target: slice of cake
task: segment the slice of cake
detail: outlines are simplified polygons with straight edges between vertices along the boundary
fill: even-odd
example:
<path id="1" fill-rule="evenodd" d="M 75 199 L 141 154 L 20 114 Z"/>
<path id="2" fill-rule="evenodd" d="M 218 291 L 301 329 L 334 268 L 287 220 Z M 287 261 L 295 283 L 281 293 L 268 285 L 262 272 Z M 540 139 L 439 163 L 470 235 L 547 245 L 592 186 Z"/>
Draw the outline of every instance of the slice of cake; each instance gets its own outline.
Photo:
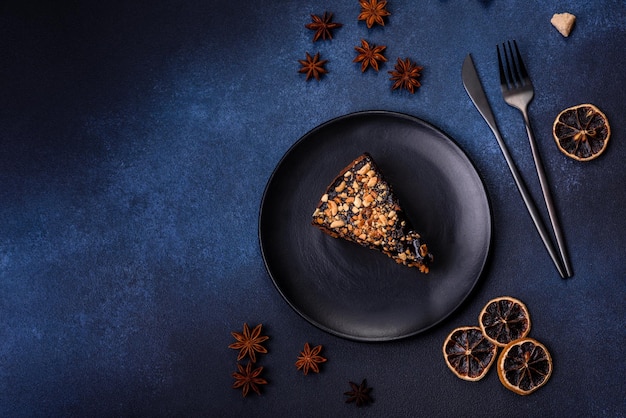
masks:
<path id="1" fill-rule="evenodd" d="M 401 264 L 411 267 L 417 267 L 422 273 L 427 273 L 433 258 L 419 234 L 413 230 L 390 186 L 369 154 L 365 153 L 344 168 L 328 187 L 313 214 L 312 223 L 326 233 L 336 238 L 342 238 L 369 248 L 379 250 Z"/>

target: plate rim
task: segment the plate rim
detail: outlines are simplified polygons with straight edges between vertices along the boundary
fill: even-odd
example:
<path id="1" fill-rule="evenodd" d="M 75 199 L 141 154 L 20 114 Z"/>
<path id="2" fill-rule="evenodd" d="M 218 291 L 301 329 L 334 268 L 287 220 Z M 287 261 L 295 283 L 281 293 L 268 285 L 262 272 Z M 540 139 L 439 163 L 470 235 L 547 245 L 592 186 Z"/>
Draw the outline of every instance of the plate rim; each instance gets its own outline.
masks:
<path id="1" fill-rule="evenodd" d="M 265 270 L 271 280 L 274 287 L 291 309 L 310 324 L 327 333 L 345 339 L 358 342 L 384 342 L 395 341 L 412 337 L 426 332 L 444 321 L 457 311 L 462 304 L 466 302 L 475 289 L 478 283 L 485 273 L 485 268 L 491 257 L 493 241 L 494 223 L 492 202 L 482 174 L 464 148 L 452 137 L 440 128 L 418 117 L 402 112 L 386 110 L 361 110 L 340 115 L 327 120 L 317 125 L 303 134 L 292 144 L 287 149 L 276 164 L 267 180 L 262 194 L 258 212 L 258 221 L 257 232 L 258 242 Z M 368 115 L 375 115 L 403 119 L 418 123 L 442 135 L 455 146 L 473 169 L 477 176 L 484 191 L 488 213 L 487 219 L 489 224 L 487 229 L 488 233 L 487 247 L 478 272 L 467 292 L 456 305 L 440 318 L 429 325 L 408 333 L 393 336 L 373 337 L 366 337 L 354 335 L 334 329 L 303 313 L 287 296 L 279 286 L 271 270 L 263 244 L 262 227 L 263 210 L 268 192 L 273 181 L 283 163 L 294 151 L 299 145 L 316 132 L 336 122 L 348 119 Z"/>

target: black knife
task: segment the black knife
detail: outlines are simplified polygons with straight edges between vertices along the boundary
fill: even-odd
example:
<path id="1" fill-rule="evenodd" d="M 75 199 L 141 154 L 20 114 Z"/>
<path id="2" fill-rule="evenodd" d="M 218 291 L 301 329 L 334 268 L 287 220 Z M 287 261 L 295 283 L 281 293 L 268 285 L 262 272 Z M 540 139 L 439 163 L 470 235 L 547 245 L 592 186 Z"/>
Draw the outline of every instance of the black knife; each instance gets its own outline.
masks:
<path id="1" fill-rule="evenodd" d="M 470 53 L 465 59 L 462 66 L 462 78 L 464 86 L 470 98 L 491 129 L 495 136 L 519 191 L 538 232 L 547 250 L 562 278 L 567 277 L 562 266 L 560 259 L 547 230 L 546 229 L 534 202 L 501 136 L 494 116 L 479 78 Z"/>

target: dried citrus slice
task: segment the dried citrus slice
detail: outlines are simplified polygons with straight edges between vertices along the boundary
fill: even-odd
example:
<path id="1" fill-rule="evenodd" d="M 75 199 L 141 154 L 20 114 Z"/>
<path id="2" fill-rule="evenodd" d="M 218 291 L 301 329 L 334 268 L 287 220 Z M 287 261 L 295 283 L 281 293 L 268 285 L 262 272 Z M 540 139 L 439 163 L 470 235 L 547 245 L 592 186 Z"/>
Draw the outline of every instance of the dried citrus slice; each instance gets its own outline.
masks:
<path id="1" fill-rule="evenodd" d="M 563 153 L 572 158 L 579 161 L 586 161 L 591 160 L 599 156 L 606 148 L 611 132 L 607 117 L 595 106 L 591 104 L 582 104 L 562 110 L 555 120 L 553 126 L 553 135 L 556 141 L 557 146 Z"/>
<path id="2" fill-rule="evenodd" d="M 477 381 L 484 377 L 489 369 L 496 359 L 498 347 L 489 340 L 485 338 L 480 328 L 475 326 L 457 328 L 450 333 L 446 339 L 443 346 L 443 353 L 446 364 L 455 375 L 462 379 L 470 381 Z"/>
<path id="3" fill-rule="evenodd" d="M 479 318 L 479 325 L 484 335 L 495 344 L 502 347 L 514 340 L 527 336 L 530 330 L 531 323 L 529 313 L 525 305 L 520 301 L 514 298 L 508 296 L 504 296 L 493 299 L 487 303 L 480 313 Z"/>
<path id="4" fill-rule="evenodd" d="M 505 346 L 498 359 L 497 366 L 497 370 L 500 381 L 506 388 L 520 395 L 527 395 L 533 392 L 542 386 L 547 382 L 551 375 L 553 367 L 552 360 L 548 350 L 543 344 L 531 338 L 523 338 L 518 340 L 513 341 Z"/>

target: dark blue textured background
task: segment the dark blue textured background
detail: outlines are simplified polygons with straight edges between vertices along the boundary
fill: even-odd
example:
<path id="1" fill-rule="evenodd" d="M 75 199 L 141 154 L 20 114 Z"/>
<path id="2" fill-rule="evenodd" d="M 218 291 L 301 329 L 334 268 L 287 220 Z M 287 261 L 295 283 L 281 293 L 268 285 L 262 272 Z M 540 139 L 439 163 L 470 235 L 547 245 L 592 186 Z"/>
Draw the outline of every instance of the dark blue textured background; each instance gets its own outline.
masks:
<path id="1" fill-rule="evenodd" d="M 231 0 L 227 1 L 7 1 L 0 3 L 0 416 L 556 416 L 626 416 L 626 355 L 625 168 L 626 5 L 623 0 L 525 2 L 477 0 L 390 1 L 387 26 L 370 29 L 358 21 L 358 1 Z M 326 334 L 301 319 L 280 297 L 264 268 L 257 238 L 258 212 L 265 184 L 282 155 L 301 136 L 319 124 L 346 113 L 371 109 L 393 110 L 420 117 L 447 132 L 467 152 L 483 178 L 492 203 L 494 223 L 493 248 L 481 281 L 466 303 L 438 327 L 410 339 L 388 343 L 355 343 Z M 507 144 L 536 197 L 539 193 L 521 115 L 502 101 L 497 80 L 495 44 L 517 38 L 538 92 L 530 111 L 571 254 L 576 277 L 560 280 L 525 210 L 493 136 L 464 91 L 459 75 L 462 61 L 471 51 Z M 475 324 L 480 309 L 491 297 L 508 294 L 527 303 L 534 321 L 531 335 L 545 343 L 553 354 L 555 370 L 548 384 L 528 398 L 503 389 L 494 370 L 477 384 L 457 380 L 442 362 L 441 345 L 451 328 Z M 609 116 L 613 134 L 604 156 L 584 164 L 567 158 L 554 145 L 550 130 L 556 114 L 566 107 L 587 102 L 598 106 Z M 261 359 L 269 383 L 260 397 L 231 389 L 236 353 L 226 347 L 244 322 L 264 325 L 269 353 Z M 391 90 L 387 72 L 397 57 L 410 57 L 424 67 L 421 87 L 415 95 Z M 362 73 L 352 60 L 361 38 L 388 46 L 382 71 Z M 304 376 L 292 366 L 305 341 L 323 345 L 328 360 L 319 375 Z M 328 9 L 343 26 L 330 41 L 312 43 L 312 34 L 303 25 Z M 360 410 L 343 402 L 348 380 L 365 379 L 374 387 L 375 404 Z M 329 60 L 327 78 L 308 82 L 296 71 L 307 50 Z M 552 14 L 567 11 L 579 17 L 570 38 L 563 38 L 549 23 Z"/>

